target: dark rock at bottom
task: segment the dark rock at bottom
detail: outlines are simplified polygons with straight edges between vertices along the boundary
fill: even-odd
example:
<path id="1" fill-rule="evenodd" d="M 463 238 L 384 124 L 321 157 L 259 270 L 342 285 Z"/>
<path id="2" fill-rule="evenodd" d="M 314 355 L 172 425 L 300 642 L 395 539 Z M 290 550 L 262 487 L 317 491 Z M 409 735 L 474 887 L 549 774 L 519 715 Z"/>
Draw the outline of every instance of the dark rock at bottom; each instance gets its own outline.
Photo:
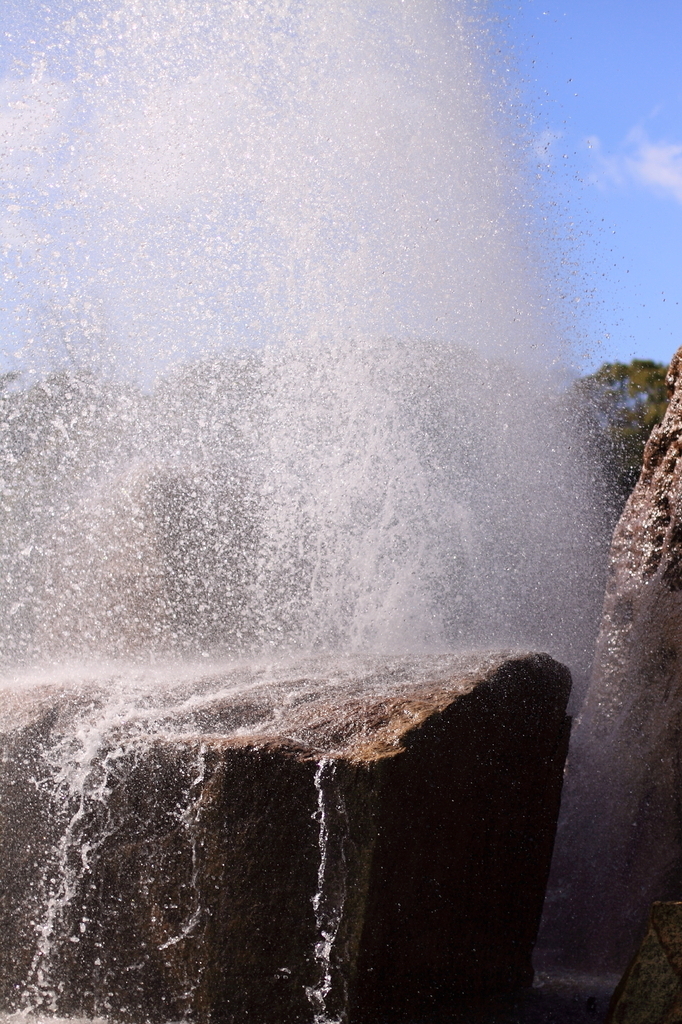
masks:
<path id="1" fill-rule="evenodd" d="M 330 672 L 312 664 L 276 671 L 227 668 L 168 684 L 162 692 L 137 685 L 122 695 L 120 681 L 49 684 L 6 695 L 2 717 L 0 784 L 0 998 L 6 1011 L 26 1006 L 68 1015 L 165 1022 L 182 1019 L 230 1024 L 306 1024 L 325 1021 L 372 1022 L 413 1017 L 476 992 L 512 990 L 532 982 L 531 960 L 551 857 L 568 735 L 565 707 L 571 682 L 567 670 L 543 654 L 350 661 Z"/>
<path id="2" fill-rule="evenodd" d="M 463 999 L 453 1006 L 413 1019 L 409 1024 L 604 1024 L 611 996 L 618 979 L 612 975 L 585 975 L 573 972 L 537 975 L 532 987 L 509 993 L 496 993 Z"/>

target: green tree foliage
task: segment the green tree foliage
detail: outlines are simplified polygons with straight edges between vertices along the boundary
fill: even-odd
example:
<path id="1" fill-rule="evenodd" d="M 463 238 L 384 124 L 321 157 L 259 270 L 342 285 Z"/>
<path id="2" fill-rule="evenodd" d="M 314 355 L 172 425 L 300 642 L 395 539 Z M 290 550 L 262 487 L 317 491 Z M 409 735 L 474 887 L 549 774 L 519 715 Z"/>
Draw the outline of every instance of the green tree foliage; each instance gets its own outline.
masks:
<path id="1" fill-rule="evenodd" d="M 613 362 L 603 364 L 595 373 L 581 379 L 578 384 L 579 390 L 588 403 L 603 439 L 609 469 L 616 489 L 624 500 L 634 487 L 641 471 L 644 447 L 653 427 L 662 421 L 668 402 L 666 384 L 667 365 L 648 360 L 636 359 L 628 363 Z"/>

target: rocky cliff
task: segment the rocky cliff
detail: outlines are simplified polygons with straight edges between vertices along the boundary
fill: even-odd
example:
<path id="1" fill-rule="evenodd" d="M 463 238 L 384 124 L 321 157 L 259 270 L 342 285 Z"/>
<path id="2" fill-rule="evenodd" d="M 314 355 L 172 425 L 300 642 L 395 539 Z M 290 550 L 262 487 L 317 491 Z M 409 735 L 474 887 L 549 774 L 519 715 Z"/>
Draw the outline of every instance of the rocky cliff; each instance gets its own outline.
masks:
<path id="1" fill-rule="evenodd" d="M 663 422 L 654 428 L 645 450 L 643 470 L 614 533 L 601 627 L 587 700 L 576 725 L 568 775 L 566 805 L 553 882 L 555 905 L 547 930 L 547 940 L 563 946 L 558 955 L 577 965 L 623 970 L 645 929 L 650 904 L 655 900 L 673 900 L 682 897 L 682 525 L 682 348 L 673 358 L 667 378 L 670 403 Z"/>

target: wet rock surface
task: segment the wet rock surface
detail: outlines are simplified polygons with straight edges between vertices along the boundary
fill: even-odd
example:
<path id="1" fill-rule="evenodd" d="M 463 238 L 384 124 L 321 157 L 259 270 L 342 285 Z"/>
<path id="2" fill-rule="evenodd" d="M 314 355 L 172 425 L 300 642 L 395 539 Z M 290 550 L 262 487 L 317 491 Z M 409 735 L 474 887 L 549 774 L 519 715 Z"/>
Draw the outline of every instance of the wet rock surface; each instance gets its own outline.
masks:
<path id="1" fill-rule="evenodd" d="M 643 471 L 614 532 L 600 634 L 587 701 L 575 726 L 556 858 L 542 942 L 556 950 L 556 962 L 622 972 L 642 936 L 652 901 L 682 898 L 682 806 L 678 797 L 682 787 L 681 746 L 682 714 L 682 353 L 680 349 L 672 360 L 667 379 L 670 401 L 664 421 L 654 429 L 645 449 Z"/>
<path id="2" fill-rule="evenodd" d="M 4 851 L 0 866 L 0 996 L 4 1010 L 27 1008 L 67 1015 L 155 1021 L 287 1022 L 408 1020 L 438 1007 L 455 1006 L 465 994 L 514 989 L 532 983 L 531 952 L 536 935 L 553 843 L 568 732 L 565 709 L 570 683 L 567 670 L 545 655 L 503 654 L 420 659 L 349 659 L 333 668 L 320 663 L 176 670 L 62 673 L 60 678 L 15 680 L 3 694 L 0 716 L 0 827 Z"/>

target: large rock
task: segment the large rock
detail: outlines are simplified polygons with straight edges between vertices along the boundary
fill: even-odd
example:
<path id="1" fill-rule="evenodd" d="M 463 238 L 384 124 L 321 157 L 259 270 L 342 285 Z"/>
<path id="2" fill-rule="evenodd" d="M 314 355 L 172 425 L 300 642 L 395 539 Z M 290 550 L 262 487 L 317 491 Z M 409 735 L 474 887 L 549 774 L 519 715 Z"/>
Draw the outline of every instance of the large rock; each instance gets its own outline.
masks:
<path id="1" fill-rule="evenodd" d="M 646 933 L 638 950 L 628 967 L 612 998 L 606 1024 L 677 1024 L 682 1018 L 682 903 L 657 902 L 652 905 Z"/>
<path id="2" fill-rule="evenodd" d="M 531 959 L 551 856 L 568 734 L 565 709 L 570 683 L 568 671 L 544 654 L 376 660 L 198 670 L 164 668 L 126 676 L 17 681 L 2 694 L 0 796 L 0 1000 L 5 1011 L 28 1006 L 65 1015 L 157 1021 L 189 1020 L 263 1024 L 333 1021 L 375 1022 L 387 1014 L 399 1017 L 471 992 L 527 986 L 532 980 Z"/>
<path id="3" fill-rule="evenodd" d="M 645 449 L 643 471 L 614 532 L 601 628 L 589 691 L 574 733 L 562 827 L 552 885 L 556 902 L 546 932 L 546 942 L 560 946 L 559 957 L 578 966 L 622 970 L 639 942 L 650 904 L 656 900 L 674 900 L 682 896 L 682 563 L 682 348 L 672 360 L 667 379 L 670 401 L 664 421 L 654 429 Z"/>

